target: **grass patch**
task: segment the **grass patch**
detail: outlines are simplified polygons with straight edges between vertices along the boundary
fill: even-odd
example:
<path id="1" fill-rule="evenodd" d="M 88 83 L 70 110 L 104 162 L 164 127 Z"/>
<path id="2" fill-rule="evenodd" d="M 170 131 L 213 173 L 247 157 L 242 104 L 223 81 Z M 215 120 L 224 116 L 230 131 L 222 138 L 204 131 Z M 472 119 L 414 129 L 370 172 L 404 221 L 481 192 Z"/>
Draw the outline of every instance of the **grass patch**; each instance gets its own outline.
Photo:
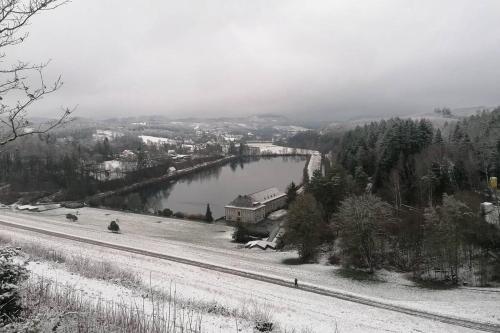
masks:
<path id="1" fill-rule="evenodd" d="M 10 237 L 3 234 L 0 234 L 0 246 L 3 246 L 11 243 L 12 241 L 12 239 Z"/>
<path id="2" fill-rule="evenodd" d="M 68 255 L 59 250 L 55 250 L 39 243 L 35 242 L 13 242 L 12 245 L 20 248 L 22 252 L 28 254 L 31 258 L 41 260 L 64 264 L 68 271 L 87 278 L 117 282 L 125 286 L 137 286 L 143 282 L 137 274 L 129 270 L 123 269 L 107 261 L 101 261 L 82 255 Z"/>
<path id="3" fill-rule="evenodd" d="M 29 255 L 32 259 L 44 260 L 53 262 L 58 263 L 65 263 L 68 259 L 68 257 L 60 251 L 47 247 L 35 242 L 23 242 L 13 241 L 12 245 L 21 249 L 21 251 Z"/>
<path id="4" fill-rule="evenodd" d="M 202 329 L 203 315 L 214 315 L 228 318 L 224 321 L 235 323 L 234 332 L 240 331 L 242 327 L 252 326 L 255 332 L 269 332 L 268 328 L 277 333 L 308 333 L 312 330 L 290 330 L 282 327 L 273 321 L 270 307 L 252 301 L 246 302 L 239 307 L 229 308 L 215 301 L 210 302 L 197 299 L 184 299 L 177 296 L 175 289 L 165 290 L 146 286 L 137 273 L 105 261 L 100 261 L 88 256 L 67 254 L 57 249 L 53 249 L 38 242 L 13 241 L 9 238 L 5 240 L 12 246 L 18 247 L 32 258 L 61 264 L 69 271 L 86 278 L 116 282 L 130 288 L 136 289 L 144 294 L 137 304 L 132 301 L 127 302 L 123 300 L 111 301 L 90 297 L 88 293 L 33 274 L 22 290 L 24 310 L 19 319 L 7 327 L 0 328 L 0 332 L 78 332 L 170 333 L 198 333 L 205 332 L 206 328 Z"/>
<path id="5" fill-rule="evenodd" d="M 335 273 L 339 276 L 343 278 L 345 278 L 357 281 L 368 282 L 384 282 L 384 281 L 377 277 L 375 273 L 371 273 L 366 271 L 353 269 L 349 268 L 341 268 L 335 271 Z"/>
<path id="6" fill-rule="evenodd" d="M 3 328 L 2 332 L 109 332 L 138 333 L 201 333 L 203 317 L 201 313 L 179 306 L 173 297 L 166 304 L 162 300 L 152 301 L 147 306 L 153 310 L 148 312 L 144 310 L 146 304 L 129 304 L 122 302 L 112 302 L 90 297 L 84 292 L 45 279 L 40 276 L 27 282 L 22 290 L 24 310 L 18 320 Z"/>
<path id="7" fill-rule="evenodd" d="M 415 282 L 416 286 L 421 288 L 433 290 L 448 290 L 458 288 L 458 285 L 454 284 L 450 282 L 437 280 L 432 280 L 414 279 L 413 281 Z"/>
<path id="8" fill-rule="evenodd" d="M 300 258 L 296 257 L 292 257 L 290 258 L 286 258 L 281 261 L 283 264 L 288 265 L 300 265 L 308 263 L 304 261 Z"/>

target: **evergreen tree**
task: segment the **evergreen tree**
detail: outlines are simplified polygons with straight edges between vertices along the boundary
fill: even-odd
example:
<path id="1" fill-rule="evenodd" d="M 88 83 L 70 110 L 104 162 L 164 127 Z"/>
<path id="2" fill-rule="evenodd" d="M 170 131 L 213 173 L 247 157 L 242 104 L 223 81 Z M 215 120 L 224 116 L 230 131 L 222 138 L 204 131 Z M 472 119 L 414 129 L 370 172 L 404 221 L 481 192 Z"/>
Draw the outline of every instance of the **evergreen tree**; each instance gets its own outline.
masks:
<path id="1" fill-rule="evenodd" d="M 20 264 L 14 261 L 14 255 L 18 254 L 7 248 L 0 248 L 0 327 L 4 327 L 5 324 L 14 320 L 18 317 L 23 309 L 21 290 L 23 282 L 29 277 L 29 273 L 24 264 Z"/>
<path id="2" fill-rule="evenodd" d="M 443 140 L 441 132 L 439 128 L 438 128 L 435 134 L 433 141 L 434 144 L 442 144 L 443 142 Z"/>
<path id="3" fill-rule="evenodd" d="M 354 176 L 354 180 L 358 189 L 359 194 L 360 193 L 364 192 L 368 183 L 368 175 L 366 174 L 361 166 L 357 166 L 355 170 Z"/>
<path id="4" fill-rule="evenodd" d="M 336 209 L 338 205 L 348 191 L 347 186 L 347 176 L 343 169 L 337 166 L 335 166 L 330 170 L 326 176 L 323 176 L 320 170 L 315 171 L 312 178 L 307 185 L 306 190 L 313 195 L 316 200 L 320 203 L 324 214 L 324 220 L 328 221 L 330 216 Z"/>
<path id="5" fill-rule="evenodd" d="M 142 147 L 139 147 L 138 151 L 137 152 L 137 170 L 140 171 L 144 170 L 147 166 L 147 158 L 146 153 Z"/>
<path id="6" fill-rule="evenodd" d="M 238 154 L 238 150 L 237 150 L 233 141 L 231 141 L 229 145 L 228 154 L 231 155 L 236 155 Z"/>
<path id="7" fill-rule="evenodd" d="M 292 181 L 287 188 L 286 192 L 287 196 L 287 206 L 288 206 L 295 200 L 297 196 L 297 192 L 298 188 L 293 181 Z"/>
<path id="8" fill-rule="evenodd" d="M 248 149 L 247 148 L 245 143 L 244 142 L 240 142 L 240 143 L 238 151 L 238 155 L 241 156 L 245 155 L 246 154 Z"/>
<path id="9" fill-rule="evenodd" d="M 211 205 L 207 204 L 205 216 L 205 220 L 208 222 L 213 222 L 213 218 L 212 213 L 210 207 L 210 206 Z"/>
<path id="10" fill-rule="evenodd" d="M 103 142 L 102 149 L 102 153 L 105 158 L 108 159 L 112 157 L 112 150 L 109 141 L 110 140 L 106 137 Z"/>

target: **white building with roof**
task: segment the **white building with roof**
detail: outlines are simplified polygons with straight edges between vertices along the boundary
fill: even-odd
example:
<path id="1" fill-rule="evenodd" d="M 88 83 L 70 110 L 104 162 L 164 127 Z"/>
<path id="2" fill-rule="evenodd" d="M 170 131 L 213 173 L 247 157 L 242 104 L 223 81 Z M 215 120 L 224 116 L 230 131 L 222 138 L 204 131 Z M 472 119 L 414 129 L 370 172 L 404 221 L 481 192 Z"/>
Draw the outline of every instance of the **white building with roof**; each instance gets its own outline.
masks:
<path id="1" fill-rule="evenodd" d="M 225 207 L 225 216 L 228 221 L 248 223 L 257 223 L 263 220 L 266 216 L 272 212 L 282 208 L 286 205 L 286 194 L 273 187 L 252 194 L 244 195 L 240 195 L 227 205 Z"/>

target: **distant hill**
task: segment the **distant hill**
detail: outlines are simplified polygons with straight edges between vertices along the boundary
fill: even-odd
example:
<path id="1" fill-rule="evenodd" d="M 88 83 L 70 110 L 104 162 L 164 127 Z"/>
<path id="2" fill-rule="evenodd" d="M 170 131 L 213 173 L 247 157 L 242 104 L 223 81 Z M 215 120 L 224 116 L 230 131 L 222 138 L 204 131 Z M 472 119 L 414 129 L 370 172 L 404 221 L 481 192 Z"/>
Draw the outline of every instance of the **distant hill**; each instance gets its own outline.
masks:
<path id="1" fill-rule="evenodd" d="M 405 116 L 401 116 L 398 118 L 407 119 L 405 118 L 416 119 L 427 119 L 432 122 L 434 126 L 441 127 L 446 123 L 455 122 L 469 116 L 474 115 L 483 110 L 490 111 L 494 109 L 494 107 L 488 106 L 474 106 L 472 107 L 463 107 L 451 109 L 451 116 L 446 116 L 433 112 L 429 112 Z M 322 131 L 340 131 L 347 130 L 373 122 L 377 122 L 384 119 L 386 120 L 397 116 L 391 115 L 392 116 L 368 117 L 355 118 L 345 121 L 333 122 L 324 127 Z"/>

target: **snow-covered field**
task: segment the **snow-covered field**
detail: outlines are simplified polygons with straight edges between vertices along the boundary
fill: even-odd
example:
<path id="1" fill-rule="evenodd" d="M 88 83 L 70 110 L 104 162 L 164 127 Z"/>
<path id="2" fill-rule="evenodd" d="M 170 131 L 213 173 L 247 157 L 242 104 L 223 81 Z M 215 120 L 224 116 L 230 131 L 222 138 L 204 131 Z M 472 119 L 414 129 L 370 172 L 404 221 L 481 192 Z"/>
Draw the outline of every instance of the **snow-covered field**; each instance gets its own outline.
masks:
<path id="1" fill-rule="evenodd" d="M 311 154 L 307 170 L 308 175 L 309 179 L 311 179 L 313 175 L 314 171 L 322 169 L 321 168 L 321 155 L 319 152 L 315 152 Z"/>
<path id="2" fill-rule="evenodd" d="M 279 155 L 296 154 L 300 154 L 307 155 L 317 153 L 317 151 L 306 149 L 294 148 L 279 146 L 277 146 L 271 143 L 248 143 L 247 145 L 250 147 L 256 147 L 260 149 L 260 153 L 263 154 L 275 154 Z"/>
<path id="3" fill-rule="evenodd" d="M 255 147 L 260 149 L 260 154 L 269 154 L 284 155 L 295 154 L 312 155 L 308 167 L 308 176 L 311 178 L 315 170 L 319 170 L 321 167 L 321 155 L 318 151 L 306 149 L 294 148 L 279 146 L 277 146 L 271 143 L 248 143 L 248 147 Z"/>
<path id="4" fill-rule="evenodd" d="M 0 220 L 12 222 L 107 242 L 140 248 L 175 256 L 291 280 L 298 278 L 299 282 L 364 296 L 385 302 L 457 317 L 500 324 L 500 289 L 478 289 L 428 290 L 419 288 L 400 274 L 389 272 L 380 272 L 379 281 L 355 281 L 338 275 L 338 267 L 323 264 L 287 265 L 282 262 L 297 256 L 295 252 L 280 252 L 244 249 L 229 241 L 233 228 L 217 224 L 208 224 L 89 208 L 78 209 L 79 220 L 74 224 L 65 219 L 65 213 L 77 211 L 63 208 L 39 213 L 19 212 L 6 209 L 0 209 Z M 298 328 L 308 323 L 317 332 L 330 332 L 336 322 L 342 332 L 392 331 L 455 332 L 458 328 L 418 318 L 292 289 L 162 260 L 127 254 L 107 249 L 103 251 L 95 247 L 3 227 L 3 232 L 15 237 L 36 238 L 45 243 L 69 251 L 80 251 L 100 258 L 104 256 L 139 272 L 146 277 L 151 275 L 155 284 L 174 282 L 181 293 L 188 297 L 218 302 L 234 309 L 252 300 L 262 307 L 269 307 L 275 321 Z M 106 228 L 110 221 L 117 219 L 123 233 L 118 235 L 107 232 Z"/>
<path id="5" fill-rule="evenodd" d="M 139 138 L 146 144 L 153 144 L 157 145 L 162 144 L 170 144 L 174 145 L 177 144 L 177 141 L 173 139 L 160 137 L 148 136 L 144 135 L 140 135 Z"/>

